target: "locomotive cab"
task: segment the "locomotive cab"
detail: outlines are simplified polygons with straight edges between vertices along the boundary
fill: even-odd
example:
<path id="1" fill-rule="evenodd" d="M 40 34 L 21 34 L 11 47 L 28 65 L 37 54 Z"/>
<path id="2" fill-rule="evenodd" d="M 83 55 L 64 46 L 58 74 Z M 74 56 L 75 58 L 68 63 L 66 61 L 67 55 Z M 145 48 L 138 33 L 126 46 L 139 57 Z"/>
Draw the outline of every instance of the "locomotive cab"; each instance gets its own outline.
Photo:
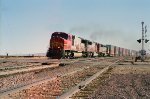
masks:
<path id="1" fill-rule="evenodd" d="M 46 56 L 48 57 L 55 58 L 60 59 L 58 58 L 64 57 L 64 51 L 70 49 L 68 48 L 72 46 L 68 46 L 72 44 L 69 43 L 71 43 L 71 39 L 70 35 L 67 34 L 62 32 L 54 32 L 51 37 L 50 42 L 50 46 L 47 52 Z"/>

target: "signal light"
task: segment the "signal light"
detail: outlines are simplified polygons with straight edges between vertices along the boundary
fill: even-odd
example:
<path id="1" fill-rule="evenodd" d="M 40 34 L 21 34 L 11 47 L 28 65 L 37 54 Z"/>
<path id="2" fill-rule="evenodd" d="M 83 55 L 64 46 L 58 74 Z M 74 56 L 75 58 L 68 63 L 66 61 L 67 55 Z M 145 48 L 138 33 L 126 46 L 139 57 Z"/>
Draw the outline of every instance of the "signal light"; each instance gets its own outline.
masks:
<path id="1" fill-rule="evenodd" d="M 140 39 L 138 40 L 136 41 L 140 43 L 141 43 L 141 39 Z"/>
<path id="2" fill-rule="evenodd" d="M 150 40 L 145 39 L 145 43 L 146 43 Z"/>

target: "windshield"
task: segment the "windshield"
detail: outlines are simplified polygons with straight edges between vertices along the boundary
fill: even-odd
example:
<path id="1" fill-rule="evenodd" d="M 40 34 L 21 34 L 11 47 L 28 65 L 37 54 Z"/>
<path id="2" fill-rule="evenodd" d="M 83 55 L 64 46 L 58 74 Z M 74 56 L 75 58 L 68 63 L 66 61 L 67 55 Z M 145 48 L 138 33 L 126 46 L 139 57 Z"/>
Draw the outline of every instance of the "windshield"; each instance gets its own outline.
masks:
<path id="1" fill-rule="evenodd" d="M 53 32 L 52 37 L 61 37 L 65 39 L 68 39 L 68 34 L 64 33 L 54 33 Z"/>

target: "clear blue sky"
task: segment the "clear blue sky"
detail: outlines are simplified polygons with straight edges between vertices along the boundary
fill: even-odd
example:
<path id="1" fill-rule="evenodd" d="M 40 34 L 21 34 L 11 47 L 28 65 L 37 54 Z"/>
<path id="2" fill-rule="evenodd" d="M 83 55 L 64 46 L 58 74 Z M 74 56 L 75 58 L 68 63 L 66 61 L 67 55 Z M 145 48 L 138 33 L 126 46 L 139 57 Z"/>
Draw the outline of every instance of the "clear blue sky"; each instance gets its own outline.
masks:
<path id="1" fill-rule="evenodd" d="M 150 39 L 150 15 L 149 11 L 150 7 L 150 0 L 0 0 L 0 54 L 6 54 L 7 51 L 10 54 L 15 54 L 38 53 L 45 53 L 47 50 L 49 44 L 49 40 L 52 32 L 61 31 L 69 33 L 91 40 L 96 41 L 100 43 L 107 44 L 111 44 L 119 46 L 126 48 L 135 49 L 139 50 L 142 47 L 135 41 L 141 37 L 141 21 L 144 21 L 147 26 L 147 31 L 148 39 Z M 145 45 L 145 49 L 150 49 L 150 42 Z"/>

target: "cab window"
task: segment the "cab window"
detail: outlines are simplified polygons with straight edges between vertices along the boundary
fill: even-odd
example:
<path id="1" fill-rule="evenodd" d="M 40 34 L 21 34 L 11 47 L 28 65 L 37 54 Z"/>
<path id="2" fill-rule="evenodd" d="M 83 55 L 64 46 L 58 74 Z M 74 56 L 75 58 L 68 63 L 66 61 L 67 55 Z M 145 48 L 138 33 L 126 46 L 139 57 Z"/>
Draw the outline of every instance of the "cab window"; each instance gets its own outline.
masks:
<path id="1" fill-rule="evenodd" d="M 52 34 L 52 38 L 57 37 L 61 37 L 65 39 L 68 39 L 68 34 L 64 33 L 61 33 L 57 32 L 59 33 L 54 33 Z"/>

